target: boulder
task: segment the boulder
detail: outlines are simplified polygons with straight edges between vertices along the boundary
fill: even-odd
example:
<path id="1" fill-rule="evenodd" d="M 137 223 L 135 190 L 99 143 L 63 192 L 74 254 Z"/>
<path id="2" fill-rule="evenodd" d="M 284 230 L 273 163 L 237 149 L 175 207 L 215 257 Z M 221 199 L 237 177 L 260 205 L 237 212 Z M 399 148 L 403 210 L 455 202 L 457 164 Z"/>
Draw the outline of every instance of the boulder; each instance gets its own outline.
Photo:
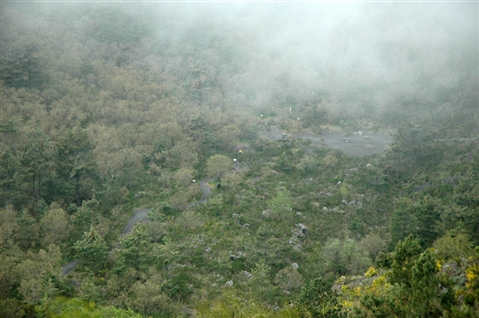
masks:
<path id="1" fill-rule="evenodd" d="M 268 209 L 264 210 L 262 212 L 262 217 L 264 218 L 268 218 L 272 217 L 272 211 Z"/>
<path id="2" fill-rule="evenodd" d="M 251 279 L 252 277 L 251 273 L 250 273 L 247 271 L 243 271 L 239 274 L 247 279 Z"/>

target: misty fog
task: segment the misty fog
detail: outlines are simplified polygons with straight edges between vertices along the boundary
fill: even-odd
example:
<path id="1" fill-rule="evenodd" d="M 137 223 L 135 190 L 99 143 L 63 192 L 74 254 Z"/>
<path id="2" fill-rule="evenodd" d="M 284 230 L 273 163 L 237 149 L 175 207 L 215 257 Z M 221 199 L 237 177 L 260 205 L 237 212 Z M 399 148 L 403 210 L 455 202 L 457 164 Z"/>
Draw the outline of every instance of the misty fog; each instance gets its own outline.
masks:
<path id="1" fill-rule="evenodd" d="M 190 59 L 187 63 L 194 63 L 206 78 L 220 89 L 223 97 L 234 107 L 252 106 L 259 109 L 288 102 L 297 108 L 306 103 L 316 103 L 326 98 L 337 103 L 335 110 L 361 114 L 373 109 L 376 115 L 402 103 L 405 95 L 416 101 L 414 106 L 408 106 L 408 112 L 418 107 L 435 108 L 453 98 L 437 98 L 460 85 L 467 91 L 477 90 L 478 52 L 478 4 L 457 2 L 384 2 L 370 3 L 292 2 L 282 3 L 176 2 L 96 3 L 17 3 L 21 8 L 48 17 L 55 29 L 54 19 L 70 19 L 73 28 L 88 29 L 93 26 L 84 39 L 86 46 L 105 37 L 120 38 L 132 30 L 143 36 L 140 44 L 133 48 L 129 58 L 145 67 L 160 66 L 164 70 L 176 68 L 176 64 L 184 63 L 180 58 Z M 141 52 L 152 49 L 158 53 L 144 57 Z M 91 52 L 92 56 L 109 53 L 98 51 Z M 119 40 L 117 45 L 121 50 L 122 44 Z"/>
<path id="2" fill-rule="evenodd" d="M 458 99 L 455 89 L 460 86 L 464 93 L 477 91 L 478 53 L 478 3 L 394 3 L 178 3 L 165 5 L 149 4 L 154 13 L 161 16 L 155 37 L 166 46 L 165 52 L 175 56 L 177 51 L 190 51 L 195 63 L 210 65 L 223 62 L 227 65 L 208 75 L 219 79 L 222 94 L 235 107 L 251 106 L 260 109 L 273 105 L 289 103 L 298 111 L 305 103 L 317 103 L 326 98 L 336 103 L 332 112 L 361 116 L 366 112 L 378 118 L 382 116 L 401 116 L 401 112 L 418 111 L 418 122 L 422 121 L 421 110 L 427 110 L 427 118 L 442 117 Z M 228 44 L 229 52 L 217 52 L 218 41 Z"/>

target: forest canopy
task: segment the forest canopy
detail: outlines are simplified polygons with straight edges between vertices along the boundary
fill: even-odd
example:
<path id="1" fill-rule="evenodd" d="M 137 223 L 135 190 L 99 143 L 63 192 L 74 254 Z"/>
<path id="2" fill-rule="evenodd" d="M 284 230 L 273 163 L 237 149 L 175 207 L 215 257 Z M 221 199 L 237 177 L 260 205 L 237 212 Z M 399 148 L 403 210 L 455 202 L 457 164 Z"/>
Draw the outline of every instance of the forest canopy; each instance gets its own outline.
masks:
<path id="1" fill-rule="evenodd" d="M 341 3 L 77 2 L 1 2 L 0 10 L 0 317 L 272 317 L 476 317 L 479 313 L 479 67 L 478 4 L 470 2 L 418 3 Z M 361 148 L 361 152 L 344 152 L 345 147 Z M 378 139 L 385 148 L 373 149 Z"/>

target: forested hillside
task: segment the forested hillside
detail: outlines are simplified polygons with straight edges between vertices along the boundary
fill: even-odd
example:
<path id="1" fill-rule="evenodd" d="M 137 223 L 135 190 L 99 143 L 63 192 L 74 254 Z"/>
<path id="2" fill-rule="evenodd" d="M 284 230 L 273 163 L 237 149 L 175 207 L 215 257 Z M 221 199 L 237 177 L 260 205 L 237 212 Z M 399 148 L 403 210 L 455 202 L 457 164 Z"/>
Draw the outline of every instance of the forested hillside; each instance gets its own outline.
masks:
<path id="1" fill-rule="evenodd" d="M 0 29 L 0 317 L 479 317 L 479 48 L 478 3 L 224 3 L 94 2 L 48 3 L 1 2 Z"/>

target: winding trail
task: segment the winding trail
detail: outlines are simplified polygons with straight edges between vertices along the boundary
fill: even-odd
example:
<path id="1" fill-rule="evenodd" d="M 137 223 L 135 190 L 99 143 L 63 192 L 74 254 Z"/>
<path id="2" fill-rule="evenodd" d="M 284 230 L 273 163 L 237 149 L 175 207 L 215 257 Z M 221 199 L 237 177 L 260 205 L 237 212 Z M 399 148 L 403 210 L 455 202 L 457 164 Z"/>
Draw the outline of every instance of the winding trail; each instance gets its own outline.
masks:
<path id="1" fill-rule="evenodd" d="M 128 234 L 132 231 L 136 224 L 143 221 L 147 219 L 149 209 L 140 209 L 135 211 L 134 210 L 134 215 L 130 218 L 128 220 L 122 232 L 122 236 Z M 211 196 L 212 191 L 208 183 L 215 179 L 214 177 L 209 177 L 199 181 L 200 188 L 203 193 L 202 197 L 199 201 L 190 203 L 189 202 L 188 207 L 193 207 L 207 202 Z M 61 270 L 61 276 L 63 277 L 67 275 L 72 272 L 75 268 L 81 261 L 76 260 L 62 265 Z M 240 164 L 237 170 L 239 172 L 248 170 L 247 166 L 243 164 Z"/>
<path id="2" fill-rule="evenodd" d="M 122 232 L 123 235 L 125 235 L 131 232 L 133 229 L 136 223 L 140 222 L 146 219 L 149 211 L 149 209 L 139 209 L 141 210 L 136 210 L 134 216 L 129 219 Z"/>
<path id="3" fill-rule="evenodd" d="M 66 264 L 62 265 L 61 270 L 61 276 L 63 277 L 67 275 L 74 270 L 74 268 L 78 265 L 79 261 L 73 261 Z"/>

